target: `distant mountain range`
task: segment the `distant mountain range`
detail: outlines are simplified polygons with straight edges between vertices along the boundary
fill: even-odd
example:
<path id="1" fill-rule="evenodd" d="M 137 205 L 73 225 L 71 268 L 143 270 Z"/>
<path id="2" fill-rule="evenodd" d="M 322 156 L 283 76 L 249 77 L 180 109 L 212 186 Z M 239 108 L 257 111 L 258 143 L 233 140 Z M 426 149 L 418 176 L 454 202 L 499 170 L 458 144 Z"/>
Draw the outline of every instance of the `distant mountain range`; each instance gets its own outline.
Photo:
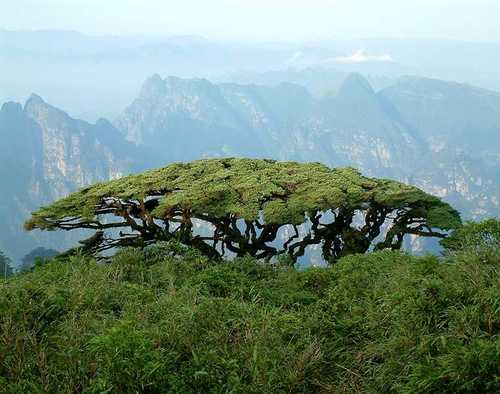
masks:
<path id="1" fill-rule="evenodd" d="M 359 72 L 368 77 L 376 90 L 402 75 L 416 75 L 462 82 L 500 91 L 500 43 L 481 43 L 431 40 L 387 39 L 341 40 L 299 43 L 263 43 L 219 42 L 195 36 L 166 37 L 137 37 L 91 36 L 69 31 L 0 31 L 0 102 L 11 100 L 22 101 L 34 90 L 52 104 L 70 111 L 74 116 L 91 121 L 103 116 L 114 118 L 133 100 L 145 78 L 157 72 L 163 75 L 174 75 L 186 78 L 196 77 L 238 83 L 284 83 L 284 74 L 290 73 L 285 79 L 289 82 L 299 82 L 292 74 L 310 70 L 309 88 L 316 82 L 316 92 L 324 93 L 324 88 L 336 87 L 348 73 Z M 265 74 L 265 81 L 257 74 Z"/>
<path id="2" fill-rule="evenodd" d="M 157 74 L 146 81 L 140 95 L 115 122 L 116 127 L 124 133 L 129 141 L 170 154 L 173 160 L 189 160 L 204 156 L 231 155 L 261 156 L 304 161 L 320 161 L 332 166 L 351 165 L 359 168 L 369 175 L 393 177 L 417 185 L 454 203 L 468 217 L 480 217 L 489 214 L 498 215 L 500 160 L 500 94 L 470 86 L 423 78 L 403 78 L 376 93 L 365 78 L 359 74 L 350 74 L 333 94 L 317 98 L 303 87 L 288 83 L 272 86 L 226 84 L 214 84 L 202 79 L 185 80 L 172 77 L 162 80 Z"/>
<path id="3" fill-rule="evenodd" d="M 468 218 L 500 215 L 500 94 L 466 85 L 416 77 L 399 78 L 392 83 L 374 90 L 369 81 L 358 73 L 346 75 L 329 94 L 318 94 L 304 86 L 288 82 L 269 85 L 213 83 L 205 79 L 162 78 L 155 74 L 144 83 L 139 95 L 112 124 L 102 119 L 93 124 L 78 120 L 47 104 L 39 96 L 32 96 L 25 105 L 5 103 L 0 112 L 0 152 L 3 156 L 0 183 L 11 186 L 3 192 L 0 209 L 9 229 L 0 234 L 0 247 L 17 259 L 39 244 L 61 250 L 75 239 L 22 232 L 21 226 L 29 211 L 83 185 L 175 161 L 187 161 L 203 157 L 228 156 L 270 157 L 283 160 L 318 161 L 334 166 L 355 166 L 368 175 L 395 178 L 418 186 L 451 202 Z"/>

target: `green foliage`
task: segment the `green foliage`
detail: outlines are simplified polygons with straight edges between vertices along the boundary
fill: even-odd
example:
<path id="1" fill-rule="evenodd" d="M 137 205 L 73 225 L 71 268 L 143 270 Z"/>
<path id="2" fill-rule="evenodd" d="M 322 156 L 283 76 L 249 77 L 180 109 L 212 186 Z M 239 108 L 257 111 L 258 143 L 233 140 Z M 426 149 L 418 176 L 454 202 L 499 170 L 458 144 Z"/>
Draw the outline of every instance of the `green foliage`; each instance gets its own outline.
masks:
<path id="1" fill-rule="evenodd" d="M 447 250 L 451 252 L 470 250 L 474 250 L 478 251 L 483 250 L 489 250 L 493 249 L 497 251 L 500 250 L 500 219 L 491 218 L 478 223 L 472 222 L 468 222 L 454 231 L 451 236 L 441 241 L 442 246 Z"/>
<path id="2" fill-rule="evenodd" d="M 12 266 L 12 263 L 9 257 L 7 257 L 0 249 L 0 279 L 4 279 L 13 275 L 14 274 L 14 270 Z"/>
<path id="3" fill-rule="evenodd" d="M 37 247 L 23 257 L 21 261 L 20 271 L 25 271 L 30 269 L 37 264 L 42 265 L 49 261 L 51 259 L 60 253 L 56 250 L 52 249 L 48 249 L 41 247 Z"/>
<path id="4" fill-rule="evenodd" d="M 82 228 L 98 230 L 95 235 L 85 242 L 84 248 L 94 253 L 120 246 L 146 246 L 154 242 L 176 240 L 199 250 L 211 258 L 222 258 L 226 250 L 240 257 L 247 255 L 268 260 L 286 253 L 295 261 L 304 254 L 307 247 L 321 244 L 324 260 L 333 261 L 344 255 L 365 252 L 376 239 L 376 248 L 400 248 L 405 234 L 444 237 L 438 230 L 449 230 L 460 225 L 459 213 L 436 197 L 427 194 L 415 187 L 385 179 L 366 178 L 353 168 L 331 169 L 319 163 L 301 163 L 235 158 L 200 160 L 185 164 L 173 164 L 166 167 L 87 187 L 34 213 L 26 225 L 27 229 L 61 229 L 68 230 Z M 269 244 L 277 240 L 279 229 L 287 225 L 291 237 L 283 241 L 283 247 Z M 195 220 L 203 222 L 210 235 L 194 234 Z M 383 239 L 377 240 L 387 220 L 392 224 Z M 116 232 L 110 236 L 105 230 L 115 228 L 130 230 Z M 300 236 L 297 227 L 303 223 L 307 233 Z M 112 216 L 113 220 L 105 220 L 106 215 Z M 361 217 L 364 223 L 358 223 Z"/>
<path id="5" fill-rule="evenodd" d="M 495 250 L 488 254 L 463 251 L 444 258 L 411 256 L 398 252 L 387 251 L 346 257 L 329 269 L 312 268 L 300 271 L 283 266 L 269 266 L 248 258 L 217 264 L 179 245 L 159 245 L 143 249 L 124 249 L 107 264 L 98 263 L 87 257 L 75 256 L 66 261 L 56 260 L 0 284 L 0 382 L 3 392 L 117 392 L 244 393 L 297 392 L 438 393 L 497 392 L 500 388 L 500 303 L 499 252 Z"/>
<path id="6" fill-rule="evenodd" d="M 417 188 L 394 181 L 366 178 L 352 168 L 331 169 L 319 163 L 278 162 L 271 160 L 231 159 L 200 160 L 185 164 L 178 163 L 162 168 L 104 183 L 99 183 L 81 190 L 33 214 L 26 227 L 51 228 L 51 220 L 77 216 L 91 218 L 95 215 L 96 203 L 107 197 L 114 197 L 124 200 L 138 200 L 155 192 L 166 195 L 154 212 L 160 217 L 165 217 L 178 208 L 188 209 L 195 213 L 222 216 L 229 213 L 247 220 L 257 220 L 260 210 L 264 209 L 269 223 L 302 223 L 306 212 L 349 206 L 354 208 L 373 199 L 378 203 L 398 207 L 410 202 L 432 203 L 441 208 L 441 218 L 447 217 L 451 226 L 456 225 L 456 213 L 438 199 L 426 194 Z M 295 219 L 290 218 L 291 212 L 297 212 Z"/>

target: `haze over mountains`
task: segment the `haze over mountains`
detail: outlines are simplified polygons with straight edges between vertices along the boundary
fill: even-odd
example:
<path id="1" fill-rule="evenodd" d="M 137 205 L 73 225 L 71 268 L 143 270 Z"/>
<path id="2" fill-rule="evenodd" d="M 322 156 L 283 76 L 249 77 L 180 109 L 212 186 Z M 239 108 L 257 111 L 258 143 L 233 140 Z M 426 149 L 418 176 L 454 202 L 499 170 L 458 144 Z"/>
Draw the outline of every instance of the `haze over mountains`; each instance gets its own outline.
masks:
<path id="1" fill-rule="evenodd" d="M 368 77 L 376 89 L 403 75 L 416 75 L 460 82 L 500 91 L 500 43 L 482 43 L 434 40 L 382 39 L 344 40 L 298 43 L 245 44 L 234 42 L 212 41 L 196 36 L 185 36 L 165 38 L 142 37 L 91 36 L 69 31 L 0 31 L 0 102 L 25 100 L 33 91 L 57 107 L 64 108 L 76 117 L 94 121 L 102 116 L 114 118 L 135 98 L 145 77 L 156 73 L 187 78 L 197 77 L 211 80 L 240 83 L 255 82 L 262 83 L 262 73 L 267 74 L 265 84 L 275 84 L 291 78 L 283 76 L 286 72 L 303 74 L 291 82 L 306 81 L 304 70 L 312 70 L 310 85 L 316 80 L 316 90 L 323 94 L 332 84 L 335 89 L 348 72 L 359 72 Z"/>
<path id="2" fill-rule="evenodd" d="M 157 73 L 144 82 L 139 94 L 112 123 L 104 119 L 91 123 L 73 118 L 33 94 L 24 105 L 8 102 L 0 109 L 0 152 L 2 156 L 1 183 L 10 186 L 3 193 L 1 211 L 8 229 L 0 234 L 0 247 L 17 259 L 39 244 L 61 250 L 74 243 L 75 238 L 23 232 L 22 224 L 30 211 L 84 185 L 176 161 L 186 161 L 204 157 L 229 156 L 269 157 L 283 160 L 318 161 L 334 166 L 355 166 L 368 175 L 390 177 L 414 184 L 451 202 L 468 218 L 499 215 L 500 158 L 500 94 L 471 86 L 417 77 L 400 78 L 376 91 L 365 77 L 358 73 L 346 75 L 329 94 L 319 94 L 305 84 L 285 83 L 262 85 L 211 82 L 205 79 L 162 78 Z"/>
<path id="3" fill-rule="evenodd" d="M 499 336 L 500 184 L 500 0 L 11 0 L 0 1 L 0 262 L 0 393 L 62 393 L 363 392 L 500 393 Z"/>
<path id="4" fill-rule="evenodd" d="M 0 215 L 5 222 L 0 237 L 0 248 L 9 252 L 11 256 L 19 259 L 23 253 L 32 249 L 34 245 L 52 245 L 56 247 L 64 247 L 73 242 L 75 238 L 68 238 L 60 244 L 55 237 L 48 233 L 29 234 L 24 232 L 22 223 L 34 208 L 63 197 L 77 188 L 87 184 L 116 177 L 143 169 L 136 161 L 141 155 L 136 147 L 126 142 L 118 131 L 107 121 L 103 119 L 94 124 L 71 118 L 64 112 L 46 103 L 38 96 L 32 95 L 22 107 L 19 103 L 7 102 L 0 108 L 0 155 L 2 162 L 0 169 L 0 180 L 4 186 L 1 191 Z"/>
<path id="5" fill-rule="evenodd" d="M 500 146 L 500 94 L 493 92 L 454 83 L 422 78 L 404 78 L 376 93 L 365 78 L 359 74 L 351 74 L 344 80 L 337 93 L 316 98 L 304 87 L 287 83 L 274 86 L 215 84 L 199 79 L 184 80 L 172 77 L 162 80 L 157 74 L 146 81 L 139 96 L 114 123 L 125 135 L 129 141 L 169 155 L 174 160 L 189 160 L 206 156 L 229 155 L 242 155 L 306 161 L 320 161 L 332 166 L 349 165 L 359 168 L 369 175 L 393 177 L 422 187 L 457 204 L 467 217 L 478 217 L 488 214 L 498 214 L 498 177 Z"/>

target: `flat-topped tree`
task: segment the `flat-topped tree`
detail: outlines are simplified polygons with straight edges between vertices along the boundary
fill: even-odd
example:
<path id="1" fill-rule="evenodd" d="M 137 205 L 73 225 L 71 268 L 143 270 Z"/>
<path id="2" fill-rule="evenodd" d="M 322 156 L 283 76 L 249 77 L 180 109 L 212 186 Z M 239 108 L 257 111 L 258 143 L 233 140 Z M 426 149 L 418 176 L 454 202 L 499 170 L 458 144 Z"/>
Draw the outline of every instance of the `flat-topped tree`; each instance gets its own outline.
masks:
<path id="1" fill-rule="evenodd" d="M 55 230 L 92 229 L 98 231 L 92 238 L 84 242 L 84 249 L 96 253 L 119 246 L 146 246 L 155 242 L 175 240 L 198 249 L 210 258 L 222 258 L 228 251 L 238 256 L 248 255 L 268 259 L 281 254 L 288 254 L 294 261 L 313 245 L 320 246 L 325 259 L 331 261 L 348 254 L 366 252 L 370 247 L 400 249 L 405 234 L 444 238 L 447 231 L 460 225 L 460 215 L 447 204 L 415 187 L 384 179 L 366 178 L 353 168 L 330 168 L 318 163 L 281 162 L 269 160 L 226 158 L 194 161 L 186 164 L 176 164 L 84 188 L 34 213 L 26 225 L 27 229 Z"/>

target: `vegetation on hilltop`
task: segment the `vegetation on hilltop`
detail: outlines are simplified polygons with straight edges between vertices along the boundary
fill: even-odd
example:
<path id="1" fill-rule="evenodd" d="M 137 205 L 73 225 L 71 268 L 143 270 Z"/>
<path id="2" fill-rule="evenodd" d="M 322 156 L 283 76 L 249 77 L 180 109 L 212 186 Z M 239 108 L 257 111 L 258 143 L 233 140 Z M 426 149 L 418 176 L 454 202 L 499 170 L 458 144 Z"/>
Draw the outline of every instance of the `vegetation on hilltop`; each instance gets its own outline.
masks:
<path id="1" fill-rule="evenodd" d="M 20 267 L 19 268 L 20 271 L 25 271 L 30 269 L 37 264 L 43 264 L 58 255 L 60 253 L 54 249 L 49 249 L 42 247 L 37 247 L 31 251 L 22 258 Z"/>
<path id="2" fill-rule="evenodd" d="M 443 247 L 449 252 L 453 252 L 467 250 L 481 251 L 482 250 L 500 250 L 500 220 L 491 218 L 478 223 L 472 222 L 468 222 L 454 231 L 450 236 L 440 241 Z"/>
<path id="3" fill-rule="evenodd" d="M 265 265 L 250 258 L 238 258 L 231 262 L 213 262 L 194 251 L 180 246 L 159 244 L 142 249 L 123 249 L 107 264 L 98 264 L 91 257 L 74 256 L 66 260 L 56 260 L 0 283 L 0 389 L 8 393 L 28 392 L 209 393 L 284 393 L 297 392 L 352 393 L 491 393 L 500 391 L 500 307 L 499 250 L 491 247 L 475 250 L 455 250 L 445 257 L 413 257 L 398 251 L 384 251 L 341 258 L 333 267 L 298 271 L 289 267 Z"/>
<path id="4" fill-rule="evenodd" d="M 92 229 L 97 231 L 93 237 L 85 242 L 83 248 L 94 253 L 119 246 L 146 246 L 159 241 L 175 240 L 197 249 L 212 259 L 220 259 L 228 252 L 240 257 L 247 256 L 268 259 L 280 255 L 287 255 L 294 262 L 312 245 L 320 246 L 325 260 L 332 261 L 349 254 L 366 252 L 370 249 L 399 249 L 406 234 L 444 238 L 447 231 L 460 225 L 459 213 L 436 197 L 427 194 L 415 187 L 384 179 L 367 178 L 352 168 L 331 169 L 318 163 L 301 164 L 294 162 L 229 158 L 194 161 L 186 164 L 173 164 L 166 167 L 87 187 L 34 213 L 26 225 L 26 229 Z M 204 233 L 196 233 L 196 226 L 201 223 L 206 224 Z"/>
<path id="5" fill-rule="evenodd" d="M 13 275 L 14 271 L 12 265 L 12 263 L 10 259 L 4 252 L 0 250 L 0 278 L 6 278 Z"/>

